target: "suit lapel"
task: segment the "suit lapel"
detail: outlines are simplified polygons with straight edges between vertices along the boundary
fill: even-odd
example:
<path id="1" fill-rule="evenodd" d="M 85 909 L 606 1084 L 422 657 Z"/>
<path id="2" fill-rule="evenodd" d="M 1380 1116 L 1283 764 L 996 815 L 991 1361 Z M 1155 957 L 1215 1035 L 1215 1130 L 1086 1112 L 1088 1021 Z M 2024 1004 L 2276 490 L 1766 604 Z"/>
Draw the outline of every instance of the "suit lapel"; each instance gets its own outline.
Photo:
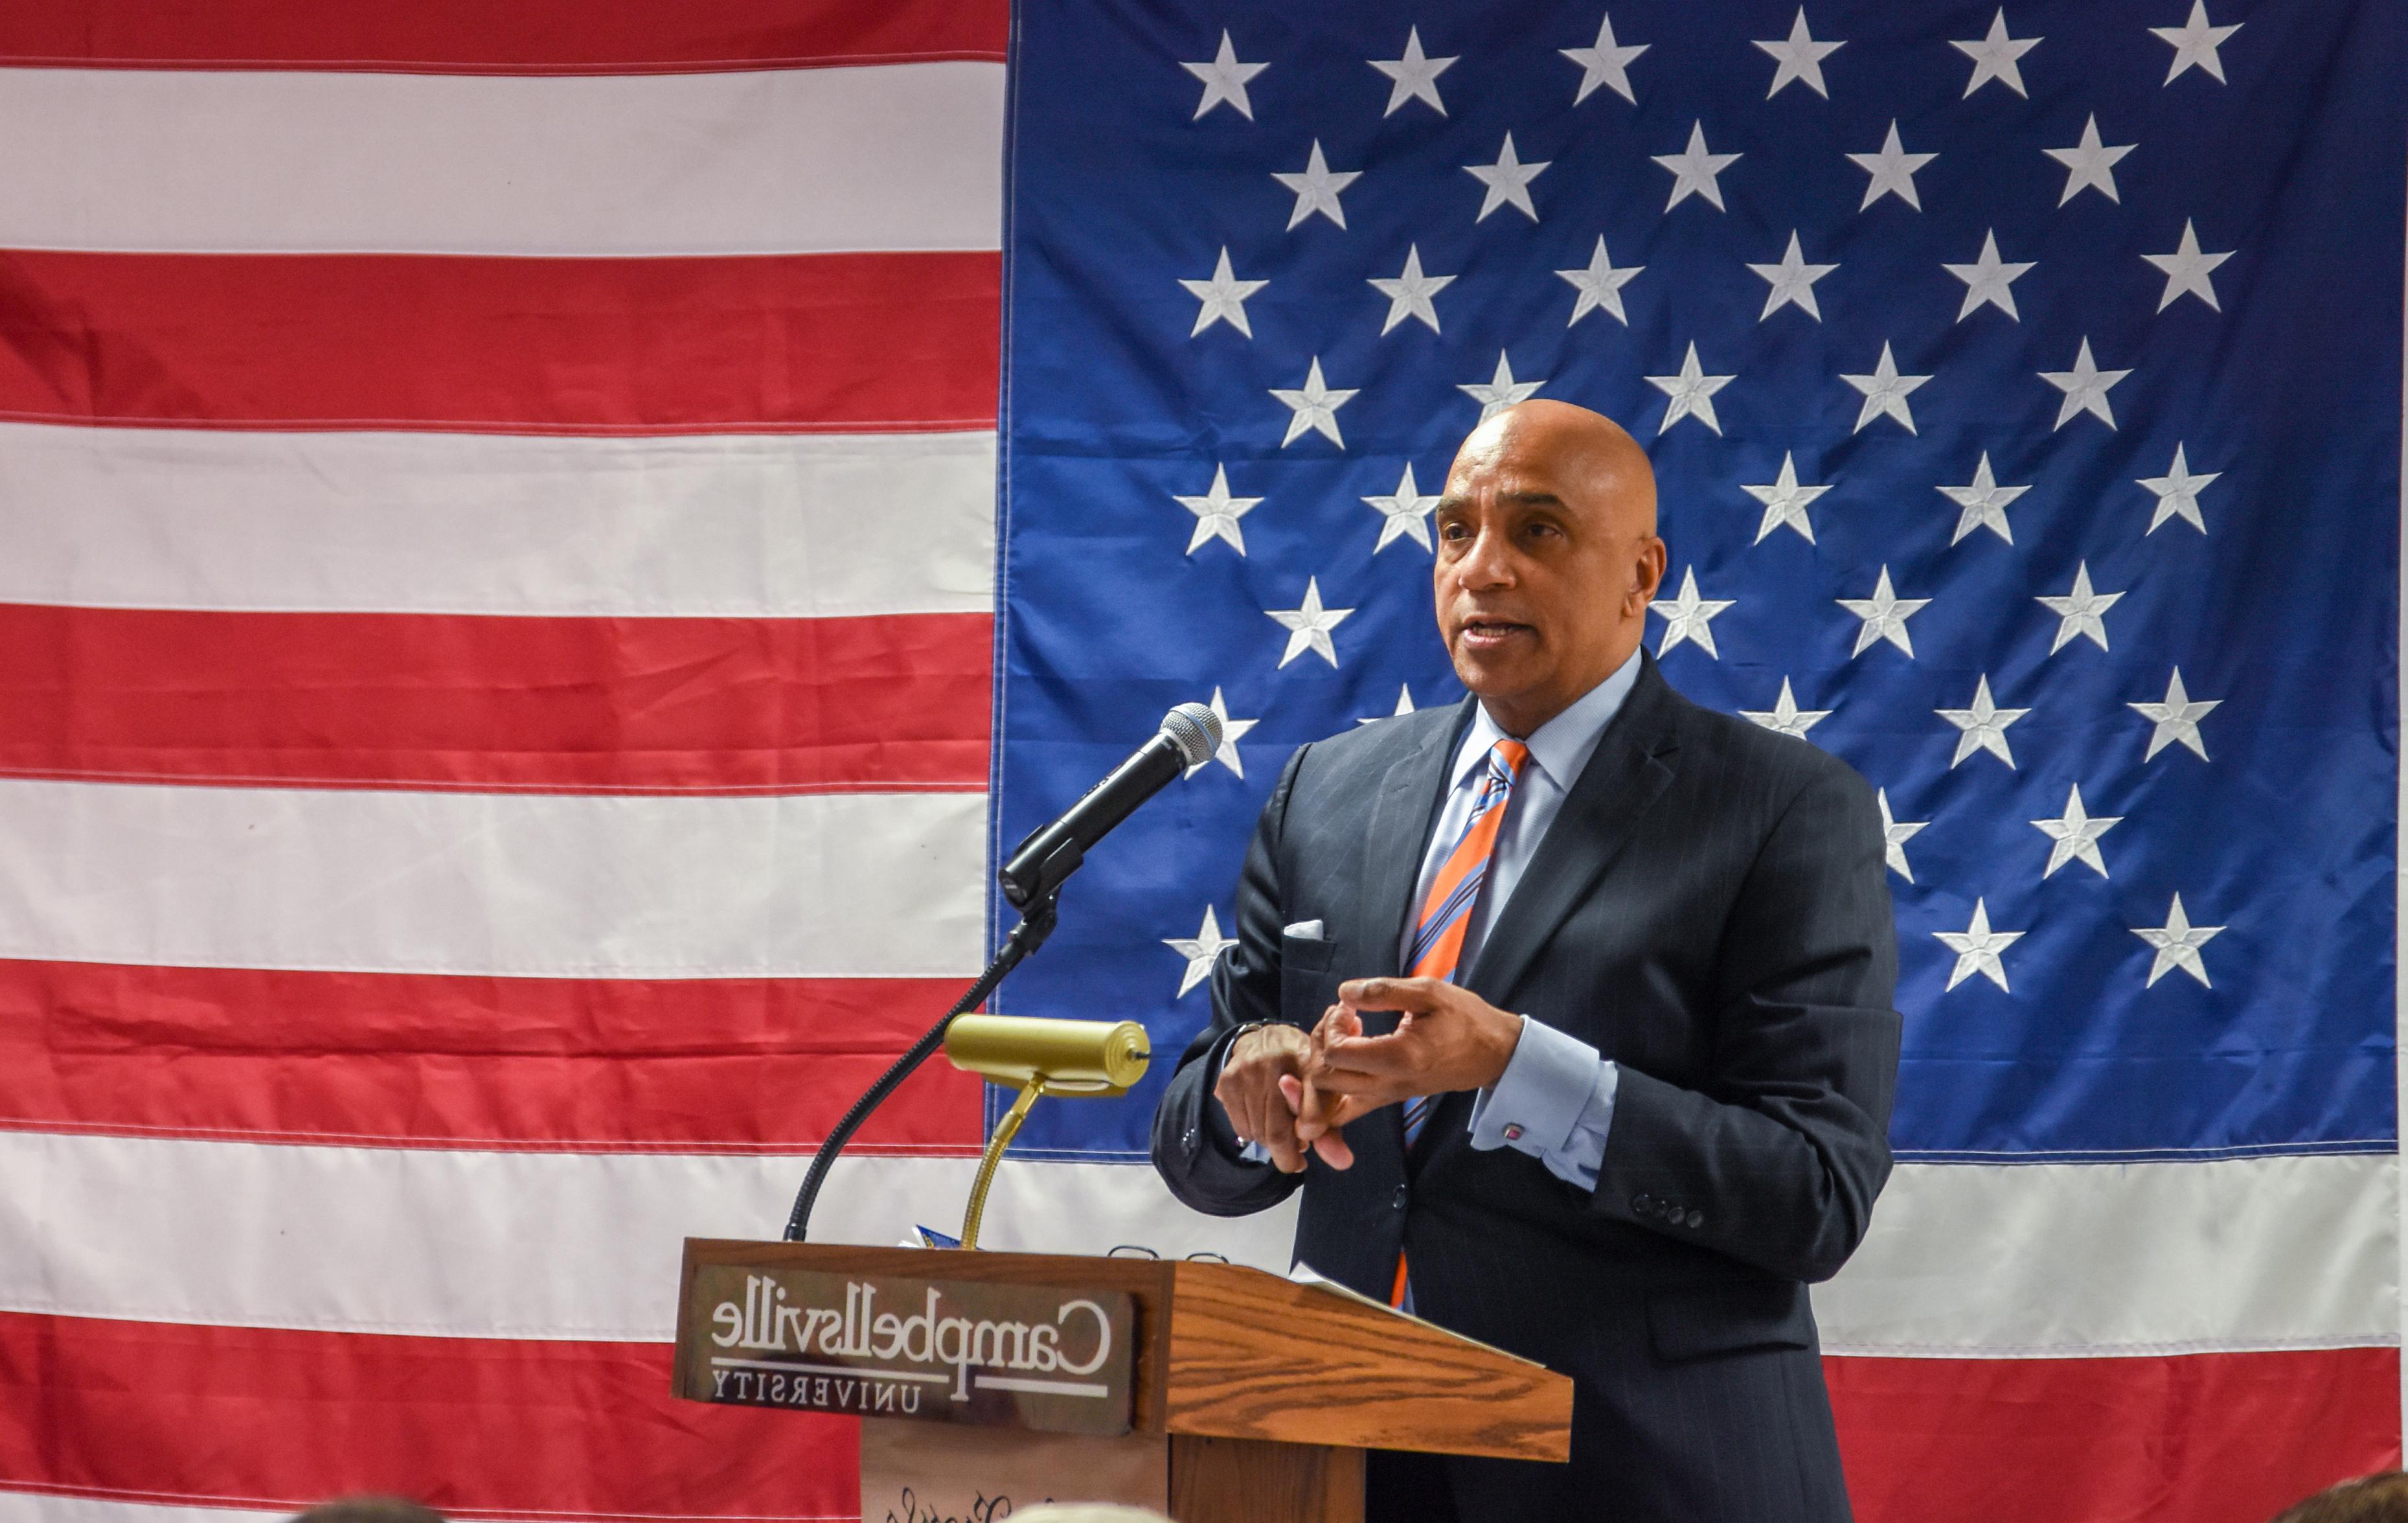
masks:
<path id="1" fill-rule="evenodd" d="M 1472 698 L 1459 705 L 1453 724 L 1431 726 L 1412 748 L 1390 766 L 1383 780 L 1364 847 L 1360 932 L 1366 969 L 1389 977 L 1401 973 L 1399 948 L 1420 873 L 1426 840 L 1443 795 L 1451 760 L 1470 718 Z"/>
<path id="2" fill-rule="evenodd" d="M 1576 781 L 1507 903 L 1489 930 L 1465 984 L 1491 1003 L 1504 1003 L 1539 952 L 1589 891 L 1627 841 L 1647 811 L 1671 781 L 1673 699 L 1652 657 L 1642 654 L 1642 668 L 1624 708 L 1608 726 L 1595 754 Z"/>

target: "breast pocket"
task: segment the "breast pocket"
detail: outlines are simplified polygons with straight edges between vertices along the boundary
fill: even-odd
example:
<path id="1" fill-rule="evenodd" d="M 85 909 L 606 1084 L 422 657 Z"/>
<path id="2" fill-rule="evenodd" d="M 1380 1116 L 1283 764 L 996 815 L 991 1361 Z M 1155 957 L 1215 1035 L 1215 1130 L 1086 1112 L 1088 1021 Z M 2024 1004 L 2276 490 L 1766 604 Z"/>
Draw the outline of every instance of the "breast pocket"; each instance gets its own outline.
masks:
<path id="1" fill-rule="evenodd" d="M 1281 953 L 1281 1015 L 1283 1020 L 1309 1029 L 1317 1023 L 1326 1008 L 1332 1002 L 1338 979 L 1334 972 L 1336 943 L 1327 940 L 1283 937 Z"/>

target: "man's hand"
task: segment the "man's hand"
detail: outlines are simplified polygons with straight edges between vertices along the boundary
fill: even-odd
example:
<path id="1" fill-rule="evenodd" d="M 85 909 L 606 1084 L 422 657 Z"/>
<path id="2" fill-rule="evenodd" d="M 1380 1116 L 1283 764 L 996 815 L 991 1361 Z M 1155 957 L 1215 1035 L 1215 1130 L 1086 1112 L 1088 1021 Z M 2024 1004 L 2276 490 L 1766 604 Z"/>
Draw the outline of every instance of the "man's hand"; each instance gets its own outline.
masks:
<path id="1" fill-rule="evenodd" d="M 1297 1093 L 1295 1137 L 1336 1168 L 1350 1167 L 1354 1155 L 1338 1129 L 1363 1114 L 1415 1096 L 1491 1087 L 1502 1076 L 1520 1041 L 1522 1020 L 1451 983 L 1426 978 L 1350 980 L 1339 988 L 1340 1003 L 1326 1013 L 1314 1033 Z M 1391 1035 L 1364 1037 L 1360 1011 L 1398 1011 L 1402 1017 Z"/>
<path id="2" fill-rule="evenodd" d="M 1297 1173 L 1304 1168 L 1303 1143 L 1296 1132 L 1295 1086 L 1312 1052 L 1312 1040 L 1294 1026 L 1275 1025 L 1256 1028 L 1242 1035 L 1226 1054 L 1214 1093 L 1240 1142 L 1257 1142 L 1269 1152 L 1273 1164 L 1283 1173 Z"/>

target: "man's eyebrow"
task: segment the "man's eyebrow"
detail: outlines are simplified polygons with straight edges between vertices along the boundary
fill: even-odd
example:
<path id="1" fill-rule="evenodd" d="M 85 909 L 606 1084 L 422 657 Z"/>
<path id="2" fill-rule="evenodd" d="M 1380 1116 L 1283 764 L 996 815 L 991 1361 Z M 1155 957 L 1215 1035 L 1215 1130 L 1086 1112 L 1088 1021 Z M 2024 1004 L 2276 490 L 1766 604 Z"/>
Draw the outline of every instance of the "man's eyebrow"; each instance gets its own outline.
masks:
<path id="1" fill-rule="evenodd" d="M 1560 508 L 1565 506 L 1564 500 L 1555 494 L 1541 491 L 1527 491 L 1516 493 L 1501 494 L 1505 500 L 1530 506 L 1548 506 Z"/>

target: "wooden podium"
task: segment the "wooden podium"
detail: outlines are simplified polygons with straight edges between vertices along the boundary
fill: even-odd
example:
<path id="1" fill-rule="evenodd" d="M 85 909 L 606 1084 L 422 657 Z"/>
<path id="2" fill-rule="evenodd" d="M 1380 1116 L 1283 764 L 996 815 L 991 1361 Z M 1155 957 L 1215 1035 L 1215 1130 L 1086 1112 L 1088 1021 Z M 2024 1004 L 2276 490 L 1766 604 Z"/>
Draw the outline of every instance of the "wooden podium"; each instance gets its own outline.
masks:
<path id="1" fill-rule="evenodd" d="M 1219 1262 L 687 1240 L 681 1296 L 674 1388 L 692 1400 L 862 1415 L 865 1519 L 1004 1516 L 1040 1500 L 1135 1501 L 1166 1510 L 1182 1523 L 1363 1523 L 1363 1451 L 1373 1446 L 1562 1462 L 1569 1454 L 1571 1383 L 1562 1375 L 1339 1290 Z"/>

